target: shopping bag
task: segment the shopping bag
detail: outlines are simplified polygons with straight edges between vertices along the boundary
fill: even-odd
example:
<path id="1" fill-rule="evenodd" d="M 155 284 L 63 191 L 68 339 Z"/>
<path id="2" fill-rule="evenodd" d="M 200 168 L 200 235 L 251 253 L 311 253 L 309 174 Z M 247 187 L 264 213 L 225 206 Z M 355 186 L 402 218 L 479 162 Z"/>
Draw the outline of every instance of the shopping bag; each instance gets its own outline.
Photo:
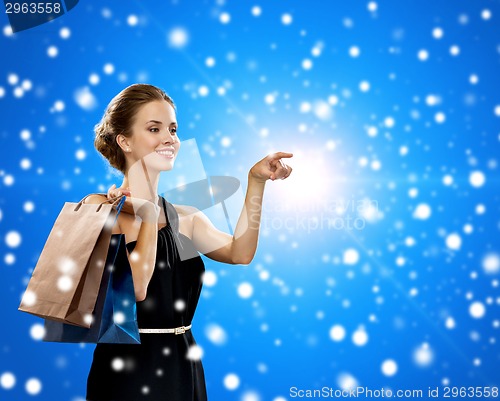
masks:
<path id="1" fill-rule="evenodd" d="M 125 200 L 125 196 L 116 197 L 105 201 L 100 204 L 84 204 L 88 195 L 78 203 L 66 202 L 55 222 L 43 249 L 18 309 L 41 317 L 85 327 L 90 327 L 93 311 L 95 306 L 110 242 L 112 229 Z"/>
<path id="2" fill-rule="evenodd" d="M 85 343 L 107 343 L 140 344 L 140 338 L 137 320 L 135 296 L 131 269 L 126 251 L 125 234 L 113 234 L 110 243 L 108 254 L 94 311 L 90 328 L 85 328 L 46 319 L 44 341 L 54 342 Z"/>

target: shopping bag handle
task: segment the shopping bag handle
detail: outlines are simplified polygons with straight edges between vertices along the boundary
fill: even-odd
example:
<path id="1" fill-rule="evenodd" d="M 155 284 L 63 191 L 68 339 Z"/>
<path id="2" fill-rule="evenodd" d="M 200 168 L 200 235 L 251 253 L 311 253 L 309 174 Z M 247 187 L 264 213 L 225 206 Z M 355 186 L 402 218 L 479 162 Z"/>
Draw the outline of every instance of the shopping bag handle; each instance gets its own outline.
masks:
<path id="1" fill-rule="evenodd" d="M 117 212 L 115 220 L 115 224 L 117 218 L 121 211 L 123 205 L 125 201 L 126 197 L 123 193 L 122 195 L 117 196 L 109 199 L 107 199 L 99 204 L 96 210 L 96 212 L 98 212 L 103 204 L 113 201 L 112 204 L 113 206 L 117 205 Z M 81 206 L 84 203 L 85 199 L 91 195 L 97 194 L 100 195 L 107 196 L 107 194 L 101 193 L 92 193 L 87 195 L 79 202 L 75 208 L 76 212 Z"/>

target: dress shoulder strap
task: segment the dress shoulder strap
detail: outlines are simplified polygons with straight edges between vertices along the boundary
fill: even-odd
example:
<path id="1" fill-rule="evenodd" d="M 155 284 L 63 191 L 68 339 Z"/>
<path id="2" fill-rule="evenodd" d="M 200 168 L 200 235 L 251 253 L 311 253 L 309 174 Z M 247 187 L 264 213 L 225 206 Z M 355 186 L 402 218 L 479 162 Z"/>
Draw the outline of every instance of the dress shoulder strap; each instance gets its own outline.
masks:
<path id="1" fill-rule="evenodd" d="M 175 208 L 172 204 L 165 200 L 166 199 L 162 196 L 161 196 L 164 209 L 165 213 L 167 217 L 168 221 L 167 225 L 170 225 L 174 233 L 178 233 L 179 231 L 179 217 L 177 212 Z"/>

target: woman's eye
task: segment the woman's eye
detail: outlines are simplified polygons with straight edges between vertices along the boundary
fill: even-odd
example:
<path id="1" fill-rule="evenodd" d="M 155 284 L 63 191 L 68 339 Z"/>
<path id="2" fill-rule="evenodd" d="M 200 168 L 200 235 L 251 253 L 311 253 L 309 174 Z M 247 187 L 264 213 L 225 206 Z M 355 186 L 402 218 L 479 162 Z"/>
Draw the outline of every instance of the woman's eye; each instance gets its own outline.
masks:
<path id="1" fill-rule="evenodd" d="M 150 132 L 159 132 L 159 129 L 157 128 L 150 128 Z"/>
<path id="2" fill-rule="evenodd" d="M 176 134 L 177 133 L 177 129 L 175 128 L 170 128 L 169 130 L 171 134 Z"/>

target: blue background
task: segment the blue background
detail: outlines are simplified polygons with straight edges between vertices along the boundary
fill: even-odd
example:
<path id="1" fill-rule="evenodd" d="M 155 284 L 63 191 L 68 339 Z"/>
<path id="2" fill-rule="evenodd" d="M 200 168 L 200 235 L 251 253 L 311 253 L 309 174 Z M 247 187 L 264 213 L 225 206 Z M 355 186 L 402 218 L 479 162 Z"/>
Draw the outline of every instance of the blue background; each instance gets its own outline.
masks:
<path id="1" fill-rule="evenodd" d="M 498 163 L 500 132 L 500 6 L 498 1 L 380 1 L 374 5 L 364 1 L 143 1 L 119 2 L 82 0 L 72 11 L 54 21 L 11 35 L 5 13 L 2 17 L 0 81 L 0 303 L 2 310 L 0 337 L 0 400 L 83 400 L 93 346 L 42 343 L 35 334 L 41 319 L 17 311 L 18 304 L 55 218 L 66 201 L 77 201 L 90 192 L 105 192 L 112 183 L 121 184 L 121 177 L 111 171 L 93 148 L 93 129 L 111 98 L 131 83 L 146 82 L 163 87 L 177 103 L 180 139 L 195 141 L 205 171 L 191 172 L 186 161 L 163 178 L 172 184 L 191 175 L 230 175 L 240 178 L 244 194 L 248 169 L 270 151 L 291 151 L 294 173 L 285 181 L 266 183 L 262 232 L 256 257 L 249 267 L 222 265 L 205 258 L 206 267 L 218 280 L 204 287 L 193 325 L 194 336 L 202 348 L 209 400 L 274 401 L 291 400 L 290 388 L 306 389 L 362 387 L 397 390 L 439 388 L 441 399 L 447 386 L 499 386 L 500 295 L 499 286 L 499 190 Z M 371 215 L 352 207 L 367 199 L 377 206 Z M 31 396 L 24 386 L 33 377 L 41 383 L 41 391 Z M 233 390 L 223 383 L 229 373 L 239 377 L 239 385 Z M 344 214 L 335 212 L 343 200 L 349 206 Z M 241 288 L 253 288 L 249 297 L 241 296 Z M 348 226 L 348 218 L 358 219 L 359 227 Z M 282 23 L 283 14 L 291 15 L 291 24 Z M 435 28 L 442 28 L 442 38 L 433 36 Z M 421 50 L 428 51 L 428 59 L 418 58 Z M 358 57 L 349 49 L 359 47 Z M 7 385 L 12 374 L 16 384 Z M 262 14 L 251 12 L 258 5 Z"/>

